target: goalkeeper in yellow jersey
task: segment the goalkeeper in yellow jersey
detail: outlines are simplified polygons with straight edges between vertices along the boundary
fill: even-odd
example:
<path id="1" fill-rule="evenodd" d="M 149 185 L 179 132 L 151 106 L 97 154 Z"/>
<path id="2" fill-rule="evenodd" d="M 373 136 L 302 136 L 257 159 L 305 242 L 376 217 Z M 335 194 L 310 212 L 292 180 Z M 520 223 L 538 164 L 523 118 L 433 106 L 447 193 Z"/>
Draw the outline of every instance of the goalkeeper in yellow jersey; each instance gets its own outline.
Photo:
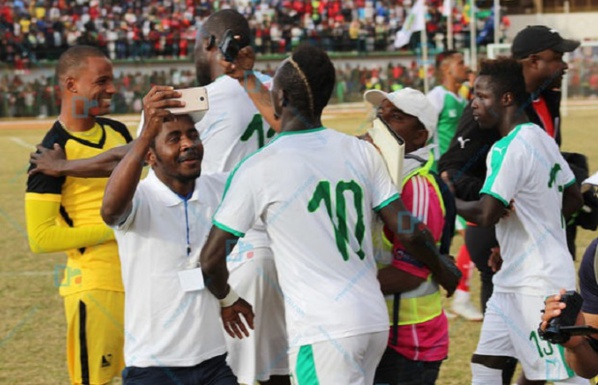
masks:
<path id="1" fill-rule="evenodd" d="M 123 317 L 124 295 L 118 251 L 112 230 L 104 224 L 100 216 L 100 209 L 107 178 L 91 178 L 41 174 L 32 163 L 30 168 L 25 201 L 28 237 L 31 250 L 36 253 L 66 252 L 68 258 L 60 286 L 60 293 L 64 298 L 67 327 L 67 358 L 71 384 L 106 384 L 119 375 L 124 366 L 123 353 Z M 86 46 L 75 46 L 63 53 L 57 63 L 56 77 L 59 82 L 62 96 L 60 115 L 44 138 L 39 151 L 51 149 L 63 152 L 67 160 L 85 159 L 101 154 L 112 148 L 123 146 L 132 140 L 126 126 L 121 123 L 101 116 L 109 113 L 112 96 L 116 91 L 113 81 L 113 69 L 110 60 L 97 48 Z M 107 157 L 107 171 L 115 166 Z"/>

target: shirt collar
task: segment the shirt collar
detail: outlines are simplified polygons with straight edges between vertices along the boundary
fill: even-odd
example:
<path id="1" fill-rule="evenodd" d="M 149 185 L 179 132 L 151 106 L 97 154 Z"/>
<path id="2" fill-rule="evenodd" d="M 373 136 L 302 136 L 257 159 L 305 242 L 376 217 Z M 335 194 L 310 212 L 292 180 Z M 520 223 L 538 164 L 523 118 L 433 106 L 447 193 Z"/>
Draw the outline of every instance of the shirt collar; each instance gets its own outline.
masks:
<path id="1" fill-rule="evenodd" d="M 184 200 L 176 193 L 167 186 L 158 178 L 153 170 L 150 170 L 146 178 L 146 182 L 162 202 L 168 207 L 177 206 L 175 205 L 183 204 Z M 195 180 L 196 181 L 194 190 L 188 202 L 195 201 L 201 203 L 199 191 L 200 177 Z"/>

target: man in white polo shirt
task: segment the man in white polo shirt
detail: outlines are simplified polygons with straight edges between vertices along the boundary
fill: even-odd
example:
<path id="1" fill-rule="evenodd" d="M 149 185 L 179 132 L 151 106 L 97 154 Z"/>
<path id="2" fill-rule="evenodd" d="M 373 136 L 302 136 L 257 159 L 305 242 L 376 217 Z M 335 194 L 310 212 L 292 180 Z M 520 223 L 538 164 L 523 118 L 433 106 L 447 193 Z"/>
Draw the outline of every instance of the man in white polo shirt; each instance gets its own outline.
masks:
<path id="1" fill-rule="evenodd" d="M 124 384 L 135 385 L 166 384 L 191 385 L 200 384 L 237 385 L 237 379 L 226 362 L 226 347 L 223 335 L 218 301 L 210 292 L 204 289 L 201 271 L 197 267 L 200 251 L 207 236 L 207 226 L 222 194 L 224 179 L 218 176 L 200 176 L 203 147 L 190 117 L 186 115 L 172 115 L 165 108 L 182 106 L 181 101 L 165 99 L 181 96 L 170 87 L 153 87 L 144 100 L 144 113 L 147 118 L 142 133 L 111 175 L 107 185 L 101 212 L 104 221 L 114 227 L 121 258 L 123 281 L 125 288 L 125 369 L 123 373 Z M 143 165 L 146 160 L 154 171 L 143 181 L 139 182 Z M 251 315 L 251 306 L 242 302 L 247 314 Z"/>

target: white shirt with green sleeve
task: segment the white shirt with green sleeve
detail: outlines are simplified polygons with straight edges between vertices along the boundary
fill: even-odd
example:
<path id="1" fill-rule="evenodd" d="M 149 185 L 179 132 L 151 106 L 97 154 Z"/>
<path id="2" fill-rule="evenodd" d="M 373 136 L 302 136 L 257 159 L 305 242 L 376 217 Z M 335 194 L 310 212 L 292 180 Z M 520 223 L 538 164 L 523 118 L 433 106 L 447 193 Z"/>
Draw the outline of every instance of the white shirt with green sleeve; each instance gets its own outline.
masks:
<path id="1" fill-rule="evenodd" d="M 562 202 L 564 189 L 575 182 L 575 177 L 567 163 L 563 158 L 554 140 L 548 136 L 543 129 L 531 122 L 516 127 L 507 135 L 493 145 L 487 157 L 487 176 L 480 193 L 492 196 L 500 201 L 506 206 L 513 200 L 514 210 L 509 216 L 500 220 L 496 226 L 496 232 L 503 260 L 502 268 L 494 277 L 494 290 L 498 292 L 515 292 L 532 295 L 543 295 L 557 292 L 562 287 L 569 289 L 575 289 L 575 270 L 571 256 L 568 252 L 565 233 L 565 222 L 562 216 Z"/>

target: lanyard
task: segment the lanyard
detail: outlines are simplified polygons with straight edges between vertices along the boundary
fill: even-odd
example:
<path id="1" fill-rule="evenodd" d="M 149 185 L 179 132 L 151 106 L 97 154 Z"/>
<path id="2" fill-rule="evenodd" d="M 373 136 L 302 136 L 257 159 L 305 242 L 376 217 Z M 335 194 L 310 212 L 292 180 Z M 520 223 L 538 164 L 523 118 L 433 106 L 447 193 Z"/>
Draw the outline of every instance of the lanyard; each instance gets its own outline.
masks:
<path id="1" fill-rule="evenodd" d="M 184 201 L 185 212 L 186 230 L 186 247 L 187 257 L 189 257 L 191 253 L 191 249 L 189 231 L 188 211 L 188 201 L 186 198 Z"/>
<path id="2" fill-rule="evenodd" d="M 186 233 L 186 249 L 187 257 L 189 257 L 191 253 L 190 234 L 188 215 L 188 201 L 191 197 L 193 193 L 193 191 L 186 195 L 188 196 L 184 196 L 177 194 L 183 201 L 185 210 Z"/>

